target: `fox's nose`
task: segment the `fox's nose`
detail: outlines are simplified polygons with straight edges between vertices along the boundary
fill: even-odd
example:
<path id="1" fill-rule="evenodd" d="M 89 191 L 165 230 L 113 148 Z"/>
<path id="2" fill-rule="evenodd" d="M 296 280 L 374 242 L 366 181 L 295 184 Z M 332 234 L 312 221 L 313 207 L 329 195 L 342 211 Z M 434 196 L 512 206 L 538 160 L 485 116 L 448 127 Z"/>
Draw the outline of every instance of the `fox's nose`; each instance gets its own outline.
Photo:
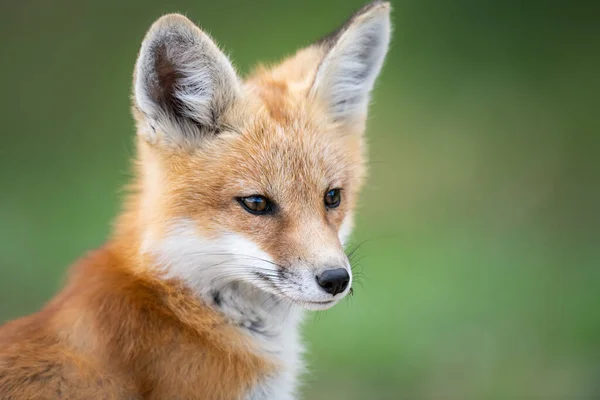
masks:
<path id="1" fill-rule="evenodd" d="M 346 269 L 342 268 L 326 270 L 322 274 L 315 276 L 318 283 L 326 292 L 331 294 L 334 296 L 339 293 L 341 293 L 347 288 L 350 278 L 350 277 Z"/>

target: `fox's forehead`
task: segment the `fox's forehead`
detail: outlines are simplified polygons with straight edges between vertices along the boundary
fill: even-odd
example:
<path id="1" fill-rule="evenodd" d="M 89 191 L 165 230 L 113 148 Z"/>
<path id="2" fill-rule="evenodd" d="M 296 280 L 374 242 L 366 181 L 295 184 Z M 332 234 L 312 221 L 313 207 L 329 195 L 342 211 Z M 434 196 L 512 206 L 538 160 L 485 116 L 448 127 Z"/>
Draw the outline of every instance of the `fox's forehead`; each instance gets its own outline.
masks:
<path id="1" fill-rule="evenodd" d="M 351 139 L 342 137 L 325 126 L 320 126 L 307 118 L 291 119 L 285 125 L 267 115 L 256 119 L 242 128 L 238 133 L 230 134 L 221 142 L 220 157 L 213 158 L 213 166 L 223 171 L 227 171 L 221 184 L 248 195 L 259 193 L 274 196 L 313 196 L 331 188 L 344 186 L 351 177 L 354 163 L 359 163 L 360 154 L 354 154 L 360 149 Z"/>
<path id="2" fill-rule="evenodd" d="M 285 79 L 274 77 L 273 69 L 256 73 L 246 84 L 246 92 L 254 96 L 253 109 L 249 123 L 244 123 L 240 130 L 240 135 L 231 147 L 231 155 L 237 165 L 242 166 L 251 183 L 254 175 L 260 178 L 262 187 L 280 191 L 285 187 L 290 187 L 295 192 L 310 190 L 324 191 L 329 187 L 339 187 L 351 179 L 352 169 L 358 169 L 358 164 L 362 164 L 363 150 L 361 135 L 354 135 L 329 120 L 326 111 L 307 99 L 308 86 L 304 87 L 288 74 Z"/>

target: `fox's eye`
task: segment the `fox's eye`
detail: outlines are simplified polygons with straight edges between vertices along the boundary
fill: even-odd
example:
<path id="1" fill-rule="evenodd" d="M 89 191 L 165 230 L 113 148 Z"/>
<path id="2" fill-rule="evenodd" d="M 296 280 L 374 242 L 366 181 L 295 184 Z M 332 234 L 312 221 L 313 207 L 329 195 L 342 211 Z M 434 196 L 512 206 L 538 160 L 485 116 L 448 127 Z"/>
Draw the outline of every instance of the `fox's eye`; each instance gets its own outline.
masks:
<path id="1" fill-rule="evenodd" d="M 242 205 L 244 209 L 250 213 L 257 215 L 261 215 L 270 212 L 272 209 L 270 201 L 266 197 L 259 195 L 253 195 L 246 197 L 240 197 L 236 200 Z"/>
<path id="2" fill-rule="evenodd" d="M 341 201 L 341 189 L 332 189 L 325 194 L 324 201 L 326 207 L 329 208 L 335 208 L 339 206 Z"/>

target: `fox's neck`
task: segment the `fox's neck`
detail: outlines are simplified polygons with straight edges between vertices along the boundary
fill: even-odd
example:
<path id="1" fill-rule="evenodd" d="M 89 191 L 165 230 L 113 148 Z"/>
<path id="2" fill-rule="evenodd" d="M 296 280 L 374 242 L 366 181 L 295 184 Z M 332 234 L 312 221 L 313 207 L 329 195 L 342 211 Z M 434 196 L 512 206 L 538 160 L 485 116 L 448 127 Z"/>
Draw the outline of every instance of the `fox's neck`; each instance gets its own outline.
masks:
<path id="1" fill-rule="evenodd" d="M 154 273 L 158 277 L 167 281 L 180 281 L 189 289 L 207 306 L 223 315 L 227 321 L 255 340 L 259 348 L 275 356 L 279 355 L 282 359 L 293 357 L 295 364 L 299 363 L 299 353 L 296 357 L 288 354 L 291 350 L 300 353 L 299 328 L 303 313 L 299 307 L 280 297 L 259 289 L 252 285 L 237 279 L 236 275 L 243 274 L 243 266 L 254 260 L 247 257 L 248 245 L 235 236 L 229 235 L 217 240 L 205 240 L 198 236 L 197 227 L 189 221 L 181 219 L 162 226 L 168 232 L 165 237 L 157 238 L 154 234 L 155 230 L 148 228 L 149 224 L 136 210 L 141 209 L 135 203 L 140 198 L 136 196 L 130 199 L 130 208 L 119 219 L 113 240 L 122 250 L 129 252 L 130 258 L 136 260 L 135 268 Z"/>
<path id="2" fill-rule="evenodd" d="M 204 300 L 218 310 L 233 324 L 239 327 L 257 341 L 257 343 L 262 350 L 285 359 L 290 356 L 289 352 L 300 349 L 293 349 L 299 345 L 299 326 L 303 313 L 298 307 L 273 295 L 252 287 L 248 283 L 235 282 L 219 287 L 211 287 L 210 298 Z"/>

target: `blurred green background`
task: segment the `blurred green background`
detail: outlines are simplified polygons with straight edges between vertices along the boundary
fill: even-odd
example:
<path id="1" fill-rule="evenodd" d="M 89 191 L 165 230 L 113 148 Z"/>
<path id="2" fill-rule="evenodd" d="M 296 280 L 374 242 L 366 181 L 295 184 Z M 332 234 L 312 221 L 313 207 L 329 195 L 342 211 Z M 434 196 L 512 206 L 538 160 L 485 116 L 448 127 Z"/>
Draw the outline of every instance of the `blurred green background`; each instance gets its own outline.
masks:
<path id="1" fill-rule="evenodd" d="M 600 399 L 600 25 L 598 1 L 394 1 L 394 40 L 373 100 L 368 131 L 371 144 L 371 177 L 363 196 L 354 239 L 360 246 L 360 269 L 365 275 L 352 298 L 326 313 L 309 316 L 306 326 L 310 372 L 305 378 L 304 399 Z M 152 21 L 165 12 L 180 11 L 199 22 L 230 54 L 241 72 L 247 72 L 256 61 L 275 61 L 335 28 L 362 3 L 358 1 L 105 1 L 25 0 L 0 3 L 0 322 L 35 311 L 59 289 L 67 266 L 86 251 L 102 244 L 119 209 L 122 185 L 127 182 L 134 130 L 129 112 L 131 73 L 141 39 Z"/>

